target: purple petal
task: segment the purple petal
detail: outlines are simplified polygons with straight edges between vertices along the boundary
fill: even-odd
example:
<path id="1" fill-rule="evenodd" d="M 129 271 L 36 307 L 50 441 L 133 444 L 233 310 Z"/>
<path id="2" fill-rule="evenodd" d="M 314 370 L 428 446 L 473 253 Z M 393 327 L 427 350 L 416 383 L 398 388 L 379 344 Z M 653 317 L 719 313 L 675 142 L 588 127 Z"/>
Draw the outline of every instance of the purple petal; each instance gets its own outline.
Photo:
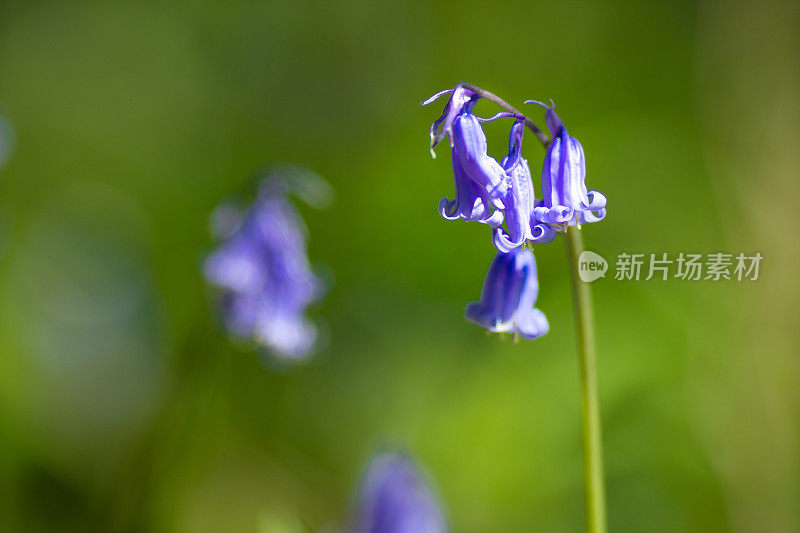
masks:
<path id="1" fill-rule="evenodd" d="M 423 106 L 433 101 L 442 95 L 452 91 L 452 96 L 446 105 L 442 114 L 437 120 L 433 122 L 430 129 L 431 145 L 431 152 L 434 158 L 436 156 L 432 149 L 447 135 L 452 135 L 452 125 L 456 118 L 465 111 L 469 112 L 471 105 L 479 98 L 471 90 L 458 86 L 454 90 L 440 92 L 423 102 Z"/>
<path id="2" fill-rule="evenodd" d="M 453 126 L 453 151 L 465 173 L 474 181 L 485 190 L 488 197 L 492 199 L 501 199 L 507 193 L 507 184 L 505 171 L 496 160 L 487 154 L 487 144 L 485 135 L 479 121 L 472 114 L 463 114 L 455 119 Z"/>
<path id="3" fill-rule="evenodd" d="M 553 106 L 549 107 L 537 102 L 547 109 L 545 120 L 553 137 L 545 156 L 542 175 L 542 201 L 534 210 L 534 216 L 538 222 L 553 224 L 565 224 L 572 225 L 601 220 L 605 215 L 606 198 L 597 191 L 588 192 L 585 183 L 585 157 L 583 149 L 577 139 L 569 136 L 565 127 L 553 110 Z"/>
<path id="4" fill-rule="evenodd" d="M 467 221 L 476 221 L 488 224 L 495 227 L 503 223 L 503 212 L 493 210 L 493 205 L 484 190 L 466 174 L 454 152 L 452 159 L 453 171 L 455 183 L 455 200 L 442 199 L 439 204 L 440 215 L 447 220 L 463 219 Z"/>
<path id="5" fill-rule="evenodd" d="M 524 337 L 530 339 L 540 336 L 547 332 L 547 321 L 543 314 L 534 308 L 535 302 L 538 295 L 538 283 L 534 256 L 530 250 L 515 249 L 507 253 L 498 253 L 490 266 L 484 284 L 480 300 L 467 305 L 465 313 L 467 319 L 493 332 L 518 332 Z"/>
<path id="6" fill-rule="evenodd" d="M 316 330 L 305 318 L 304 314 L 308 305 L 322 295 L 323 285 L 310 269 L 306 252 L 305 231 L 302 222 L 284 196 L 284 189 L 265 186 L 256 202 L 251 206 L 236 229 L 205 262 L 204 271 L 208 280 L 222 290 L 222 310 L 226 325 L 235 336 L 251 338 L 277 355 L 295 359 L 311 353 L 316 339 Z"/>
<path id="7" fill-rule="evenodd" d="M 445 533 L 447 529 L 446 523 L 436 500 L 412 462 L 402 454 L 385 453 L 374 458 L 364 476 L 359 492 L 357 525 L 354 533 Z"/>
<path id="8" fill-rule="evenodd" d="M 521 310 L 516 318 L 517 330 L 524 339 L 532 340 L 542 336 L 549 332 L 549 324 L 543 312 L 537 309 L 532 309 L 528 310 Z"/>
<path id="9" fill-rule="evenodd" d="M 536 223 L 535 217 L 533 215 L 530 224 L 531 232 L 529 239 L 533 244 L 543 244 L 551 242 L 556 238 L 557 232 L 553 227 L 545 223 Z"/>

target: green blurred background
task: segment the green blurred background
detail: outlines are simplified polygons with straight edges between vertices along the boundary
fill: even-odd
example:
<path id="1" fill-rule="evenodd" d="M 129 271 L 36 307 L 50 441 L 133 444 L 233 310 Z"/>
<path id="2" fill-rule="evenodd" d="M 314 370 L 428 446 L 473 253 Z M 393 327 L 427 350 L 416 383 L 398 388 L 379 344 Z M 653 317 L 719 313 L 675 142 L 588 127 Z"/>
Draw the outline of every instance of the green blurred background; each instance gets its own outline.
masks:
<path id="1" fill-rule="evenodd" d="M 334 3 L 245 1 L 157 2 L 7 0 L 0 4 L 0 111 L 16 128 L 17 150 L 0 171 L 0 531 L 268 532 L 337 531 L 347 523 L 361 470 L 373 452 L 396 445 L 416 454 L 438 492 L 454 532 L 578 532 L 583 524 L 577 375 L 567 271 L 561 243 L 537 247 L 541 286 L 538 307 L 547 313 L 552 331 L 537 342 L 506 343 L 463 320 L 463 305 L 476 298 L 493 253 L 487 227 L 440 220 L 435 206 L 453 190 L 446 145 L 430 160 L 427 129 L 442 107 L 419 108 L 419 101 L 460 81 L 471 81 L 520 106 L 524 99 L 556 99 L 559 114 L 587 151 L 588 185 L 609 197 L 608 218 L 583 230 L 587 247 L 612 260 L 619 253 L 760 252 L 764 257 L 758 282 L 597 281 L 595 291 L 610 530 L 616 532 L 800 532 L 798 208 L 800 193 L 800 3 L 788 2 L 439 2 L 338 1 Z M 310 230 L 310 256 L 334 274 L 333 290 L 313 314 L 329 335 L 328 347 L 309 364 L 295 368 L 262 365 L 257 354 L 235 348 L 222 331 L 199 266 L 212 246 L 207 217 L 218 202 L 247 188 L 254 171 L 270 163 L 300 163 L 320 173 L 336 188 L 336 204 L 322 212 L 300 207 Z M 494 156 L 505 150 L 508 122 L 486 126 Z M 528 136 L 526 154 L 538 176 L 542 152 Z M 484 102 L 477 109 L 484 116 L 496 110 Z"/>

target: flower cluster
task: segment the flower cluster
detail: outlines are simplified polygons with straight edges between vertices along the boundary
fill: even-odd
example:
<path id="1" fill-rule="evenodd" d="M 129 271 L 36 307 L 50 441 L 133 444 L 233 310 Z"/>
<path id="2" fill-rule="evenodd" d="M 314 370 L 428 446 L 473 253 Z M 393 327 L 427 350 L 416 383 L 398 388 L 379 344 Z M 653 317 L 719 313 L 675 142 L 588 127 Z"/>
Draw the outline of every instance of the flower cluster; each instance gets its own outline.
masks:
<path id="1" fill-rule="evenodd" d="M 263 182 L 257 199 L 246 212 L 230 223 L 224 242 L 209 256 L 204 265 L 205 275 L 211 283 L 221 288 L 223 317 L 227 327 L 237 337 L 252 339 L 275 354 L 290 359 L 299 359 L 309 354 L 314 348 L 317 336 L 316 329 L 304 316 L 306 308 L 323 294 L 323 285 L 312 272 L 307 258 L 304 227 L 299 217 L 287 199 L 288 187 L 286 180 L 272 176 Z"/>
<path id="2" fill-rule="evenodd" d="M 542 312 L 533 308 L 538 292 L 535 261 L 531 251 L 524 249 L 529 245 L 552 242 L 559 232 L 566 232 L 568 227 L 601 220 L 605 215 L 606 198 L 598 191 L 588 191 L 585 184 L 585 160 L 582 145 L 567 130 L 551 105 L 530 101 L 545 108 L 545 121 L 551 137 L 550 141 L 529 119 L 492 94 L 470 84 L 459 84 L 453 89 L 437 93 L 422 104 L 427 105 L 448 93 L 450 97 L 441 116 L 430 125 L 431 153 L 435 157 L 434 148 L 447 136 L 450 142 L 455 189 L 454 200 L 441 199 L 438 212 L 447 220 L 475 221 L 491 226 L 493 243 L 498 252 L 488 272 L 480 302 L 471 303 L 466 310 L 467 318 L 491 331 L 516 333 L 530 339 L 543 335 L 549 328 Z M 522 140 L 525 127 L 531 128 L 546 145 L 541 184 L 542 198 L 537 200 L 528 162 L 522 155 Z M 488 154 L 487 140 L 481 124 L 501 118 L 513 118 L 509 139 L 508 152 L 499 162 Z M 481 98 L 492 100 L 508 110 L 489 118 L 477 117 L 472 110 Z"/>

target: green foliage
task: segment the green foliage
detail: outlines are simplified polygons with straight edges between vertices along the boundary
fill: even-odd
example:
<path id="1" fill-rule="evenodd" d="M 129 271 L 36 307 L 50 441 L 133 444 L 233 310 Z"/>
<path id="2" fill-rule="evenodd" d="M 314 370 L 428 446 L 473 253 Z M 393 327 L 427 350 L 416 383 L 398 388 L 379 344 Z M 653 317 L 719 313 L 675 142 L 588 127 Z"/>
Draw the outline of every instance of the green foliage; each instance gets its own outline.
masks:
<path id="1" fill-rule="evenodd" d="M 601 404 L 604 426 L 610 532 L 796 531 L 798 526 L 797 337 L 796 219 L 796 149 L 747 150 L 773 139 L 797 145 L 797 105 L 797 9 L 726 8 L 682 2 L 440 3 L 342 2 L 71 2 L 11 0 L 0 5 L 0 107 L 16 133 L 16 152 L 0 171 L 0 487 L 0 529 L 10 531 L 298 532 L 340 528 L 347 520 L 360 473 L 372 451 L 396 445 L 415 453 L 431 475 L 455 532 L 579 531 L 582 517 L 577 360 L 573 351 L 568 273 L 561 244 L 537 247 L 541 289 L 537 306 L 547 312 L 552 332 L 536 342 L 504 342 L 463 321 L 463 305 L 477 297 L 493 252 L 487 228 L 440 220 L 437 200 L 453 193 L 446 147 L 431 161 L 426 131 L 438 111 L 417 106 L 433 92 L 469 80 L 519 106 L 527 98 L 556 100 L 559 114 L 586 149 L 588 181 L 609 198 L 607 220 L 583 229 L 587 248 L 611 259 L 621 252 L 762 252 L 765 278 L 755 284 L 670 281 L 595 282 Z M 333 184 L 336 200 L 326 211 L 299 206 L 310 230 L 310 255 L 333 273 L 334 288 L 315 314 L 329 333 L 329 346 L 309 364 L 292 369 L 262 364 L 257 354 L 235 348 L 221 331 L 198 265 L 211 246 L 207 217 L 219 200 L 249 188 L 253 174 L 271 164 L 304 164 Z M 490 145 L 505 149 L 505 125 L 487 124 Z M 535 176 L 541 170 L 532 136 L 525 148 Z"/>

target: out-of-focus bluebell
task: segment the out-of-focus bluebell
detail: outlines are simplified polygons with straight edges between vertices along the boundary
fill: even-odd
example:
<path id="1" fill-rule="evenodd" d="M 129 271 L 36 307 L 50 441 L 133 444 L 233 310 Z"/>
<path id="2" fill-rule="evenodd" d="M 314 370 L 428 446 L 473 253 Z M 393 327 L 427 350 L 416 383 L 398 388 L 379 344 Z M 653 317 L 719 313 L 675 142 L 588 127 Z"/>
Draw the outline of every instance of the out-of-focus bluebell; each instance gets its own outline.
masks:
<path id="1" fill-rule="evenodd" d="M 10 123 L 4 117 L 0 115 L 0 167 L 4 166 L 13 152 L 15 145 L 15 138 L 14 131 Z"/>
<path id="2" fill-rule="evenodd" d="M 404 455 L 396 453 L 384 453 L 377 456 L 372 460 L 362 480 L 359 490 L 356 523 L 351 533 L 445 533 L 447 529 L 446 523 L 436 499 L 411 460 Z"/>
<path id="3" fill-rule="evenodd" d="M 503 211 L 507 232 L 501 227 L 497 227 L 494 232 L 493 241 L 498 250 L 502 252 L 508 252 L 522 245 L 527 241 L 534 243 L 545 243 L 553 241 L 557 233 L 549 224 L 538 222 L 534 217 L 534 210 L 536 203 L 535 192 L 528 163 L 521 155 L 521 148 L 524 129 L 524 120 L 516 120 L 511 129 L 508 154 L 501 160 L 501 165 L 507 174 L 508 186 L 507 192 L 503 199 Z"/>
<path id="4" fill-rule="evenodd" d="M 226 210 L 216 213 L 217 222 L 222 220 L 229 230 L 227 237 L 205 262 L 204 271 L 208 281 L 222 289 L 222 311 L 227 328 L 238 337 L 252 339 L 276 355 L 292 359 L 304 358 L 313 351 L 317 337 L 316 327 L 304 317 L 307 307 L 323 295 L 323 285 L 310 268 L 306 250 L 306 232 L 301 220 L 287 198 L 289 187 L 283 177 L 273 175 L 262 183 L 257 199 L 238 220 Z"/>
<path id="5" fill-rule="evenodd" d="M 518 334 L 527 339 L 534 339 L 548 332 L 549 326 L 545 315 L 539 310 L 534 308 L 538 293 L 537 271 L 534 255 L 530 250 L 518 248 L 506 253 L 497 253 L 489 269 L 484 283 L 480 301 L 472 302 L 466 306 L 466 318 L 471 321 L 493 332 L 506 332 Z"/>
<path id="6" fill-rule="evenodd" d="M 605 216 L 606 197 L 596 191 L 587 192 L 585 182 L 585 161 L 583 149 L 577 139 L 568 135 L 566 128 L 554 111 L 554 104 L 550 106 L 534 101 L 527 101 L 546 108 L 545 121 L 552 137 L 544 159 L 542 175 L 542 204 L 534 208 L 534 213 L 538 221 L 551 224 L 579 225 L 600 220 Z"/>

